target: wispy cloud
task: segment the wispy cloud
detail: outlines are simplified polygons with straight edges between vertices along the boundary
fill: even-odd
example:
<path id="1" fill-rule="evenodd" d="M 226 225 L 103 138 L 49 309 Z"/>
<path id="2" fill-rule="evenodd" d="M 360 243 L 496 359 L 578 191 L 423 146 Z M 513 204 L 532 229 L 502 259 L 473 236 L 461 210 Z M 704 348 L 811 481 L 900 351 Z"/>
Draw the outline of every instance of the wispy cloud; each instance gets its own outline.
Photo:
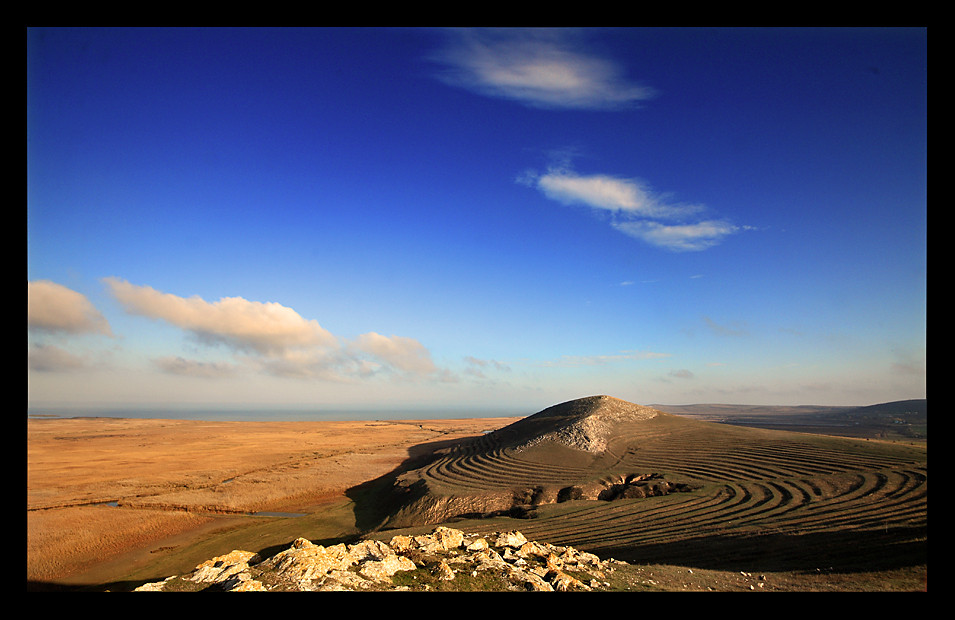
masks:
<path id="1" fill-rule="evenodd" d="M 87 359 L 73 354 L 60 347 L 54 345 L 36 344 L 28 352 L 28 369 L 41 372 L 60 372 L 76 370 L 87 367 Z"/>
<path id="2" fill-rule="evenodd" d="M 703 319 L 704 322 L 710 330 L 719 335 L 725 336 L 738 337 L 748 335 L 748 331 L 743 326 L 729 326 L 717 323 L 709 317 L 704 316 Z"/>
<path id="3" fill-rule="evenodd" d="M 692 379 L 696 377 L 693 372 L 686 369 L 677 369 L 669 372 L 668 376 L 679 379 Z"/>
<path id="4" fill-rule="evenodd" d="M 424 375 L 434 372 L 436 368 L 429 351 L 419 342 L 411 338 L 393 335 L 389 337 L 373 332 L 369 332 L 358 337 L 354 343 L 354 347 L 358 350 L 371 355 L 375 358 L 401 371 L 417 375 Z"/>
<path id="5" fill-rule="evenodd" d="M 562 367 L 595 366 L 637 360 L 646 360 L 659 359 L 669 357 L 669 354 L 662 353 L 628 350 L 613 354 L 603 354 L 579 356 L 564 355 L 557 359 L 544 361 L 540 365 L 552 367 Z"/>
<path id="6" fill-rule="evenodd" d="M 630 236 L 641 240 L 652 245 L 669 249 L 675 251 L 699 251 L 715 246 L 728 236 L 737 233 L 740 228 L 726 221 L 714 220 L 707 220 L 686 224 L 671 224 L 654 221 L 628 221 L 614 222 L 613 227 Z"/>
<path id="7" fill-rule="evenodd" d="M 205 362 L 185 359 L 178 356 L 165 356 L 154 360 L 155 365 L 163 372 L 170 374 L 203 378 L 221 378 L 234 376 L 237 371 L 237 365 L 220 362 Z"/>
<path id="8" fill-rule="evenodd" d="M 513 100 L 528 106 L 544 108 L 597 109 L 613 109 L 630 106 L 655 96 L 655 90 L 631 81 L 618 64 L 586 49 L 586 31 L 560 29 L 456 29 L 447 31 L 448 44 L 431 58 L 446 67 L 438 76 L 445 82 L 483 95 Z"/>
<path id="9" fill-rule="evenodd" d="M 53 333 L 74 334 L 91 333 L 112 335 L 111 327 L 105 318 L 84 295 L 57 283 L 46 280 L 28 282 L 27 312 L 28 330 Z"/>
<path id="10" fill-rule="evenodd" d="M 548 198 L 567 205 L 580 205 L 611 214 L 611 224 L 616 230 L 654 246 L 676 251 L 700 251 L 714 246 L 728 236 L 739 232 L 742 228 L 724 220 L 704 217 L 707 210 L 703 205 L 677 203 L 651 191 L 646 183 L 639 180 L 602 174 L 582 175 L 561 164 L 540 175 L 530 170 L 518 177 L 518 182 L 535 188 Z"/>
<path id="11" fill-rule="evenodd" d="M 480 379 L 487 379 L 486 371 L 511 372 L 510 366 L 502 362 L 494 360 L 487 360 L 481 359 L 471 356 L 465 356 L 464 360 L 467 365 L 464 371 L 465 374 Z"/>
<path id="12" fill-rule="evenodd" d="M 578 204 L 634 217 L 663 218 L 671 218 L 689 215 L 701 211 L 702 207 L 691 205 L 682 205 L 668 204 L 651 193 L 646 184 L 638 180 L 598 174 L 590 175 L 581 175 L 566 169 L 553 169 L 536 178 L 535 182 L 538 189 L 547 197 L 565 204 Z"/>

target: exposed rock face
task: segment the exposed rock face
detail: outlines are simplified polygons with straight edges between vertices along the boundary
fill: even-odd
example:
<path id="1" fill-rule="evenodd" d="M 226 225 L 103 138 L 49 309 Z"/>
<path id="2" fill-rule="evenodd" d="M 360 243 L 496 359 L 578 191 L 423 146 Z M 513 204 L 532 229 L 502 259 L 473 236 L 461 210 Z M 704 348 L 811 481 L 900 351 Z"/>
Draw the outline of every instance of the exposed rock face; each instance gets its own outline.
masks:
<path id="1" fill-rule="evenodd" d="M 518 531 L 500 532 L 487 535 L 469 534 L 448 527 L 437 527 L 431 534 L 416 536 L 394 536 L 389 543 L 368 539 L 354 545 L 340 544 L 324 548 L 300 537 L 287 549 L 265 559 L 252 552 L 235 551 L 200 564 L 189 574 L 142 585 L 135 591 L 348 591 L 432 589 L 432 584 L 447 583 L 452 590 L 455 582 L 468 589 L 467 582 L 483 575 L 493 575 L 500 589 L 535 591 L 581 591 L 598 590 L 606 586 L 606 574 L 614 570 L 615 559 L 603 561 L 595 555 L 566 547 L 531 541 Z M 394 576 L 403 571 L 409 572 L 415 581 L 421 576 L 421 587 L 395 585 Z"/>
<path id="2" fill-rule="evenodd" d="M 606 449 L 608 440 L 617 424 L 653 419 L 659 412 L 655 409 L 608 396 L 594 396 L 564 403 L 545 410 L 535 415 L 543 419 L 551 416 L 567 418 L 568 422 L 549 432 L 543 433 L 524 442 L 519 448 L 526 448 L 544 442 L 551 441 L 591 453 L 599 453 Z"/>

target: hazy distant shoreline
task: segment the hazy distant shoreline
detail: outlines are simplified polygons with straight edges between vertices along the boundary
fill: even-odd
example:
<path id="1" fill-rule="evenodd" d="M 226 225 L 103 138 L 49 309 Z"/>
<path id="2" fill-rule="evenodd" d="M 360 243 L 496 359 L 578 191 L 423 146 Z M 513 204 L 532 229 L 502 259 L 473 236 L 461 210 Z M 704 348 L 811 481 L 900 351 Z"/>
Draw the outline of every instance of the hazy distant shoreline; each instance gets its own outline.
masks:
<path id="1" fill-rule="evenodd" d="M 371 410 L 345 409 L 323 410 L 273 409 L 150 409 L 124 408 L 76 408 L 28 407 L 27 416 L 33 419 L 102 418 L 160 419 L 211 421 L 245 421 L 268 422 L 312 421 L 316 422 L 335 421 L 400 420 L 433 419 L 465 419 L 489 417 L 524 417 L 528 412 L 511 409 L 481 409 L 477 408 L 449 409 L 379 409 Z"/>

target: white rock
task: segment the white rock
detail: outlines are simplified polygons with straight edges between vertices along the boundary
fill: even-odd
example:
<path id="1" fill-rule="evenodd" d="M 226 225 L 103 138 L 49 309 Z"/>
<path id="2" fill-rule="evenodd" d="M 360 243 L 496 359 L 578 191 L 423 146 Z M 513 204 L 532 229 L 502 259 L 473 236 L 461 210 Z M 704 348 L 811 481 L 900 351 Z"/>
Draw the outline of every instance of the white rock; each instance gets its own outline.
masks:
<path id="1" fill-rule="evenodd" d="M 367 578 L 382 581 L 388 581 L 397 571 L 408 571 L 415 570 L 417 567 L 413 561 L 403 556 L 395 555 L 391 555 L 379 560 L 372 560 L 364 562 L 359 569 L 359 574 Z"/>

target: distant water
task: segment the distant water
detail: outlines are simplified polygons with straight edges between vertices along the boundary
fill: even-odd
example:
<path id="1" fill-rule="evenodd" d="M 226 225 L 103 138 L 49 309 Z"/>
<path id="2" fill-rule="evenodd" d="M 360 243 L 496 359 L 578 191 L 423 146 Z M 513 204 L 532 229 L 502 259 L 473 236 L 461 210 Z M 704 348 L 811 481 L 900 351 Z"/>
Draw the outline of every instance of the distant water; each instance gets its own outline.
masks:
<path id="1" fill-rule="evenodd" d="M 436 409 L 432 408 L 410 409 L 331 409 L 325 410 L 269 408 L 242 409 L 182 408 L 159 409 L 133 408 L 74 408 L 28 407 L 28 419 L 89 417 L 193 420 L 202 421 L 345 421 L 378 420 L 443 419 L 526 416 L 528 412 L 515 410 L 470 408 L 454 409 Z"/>

